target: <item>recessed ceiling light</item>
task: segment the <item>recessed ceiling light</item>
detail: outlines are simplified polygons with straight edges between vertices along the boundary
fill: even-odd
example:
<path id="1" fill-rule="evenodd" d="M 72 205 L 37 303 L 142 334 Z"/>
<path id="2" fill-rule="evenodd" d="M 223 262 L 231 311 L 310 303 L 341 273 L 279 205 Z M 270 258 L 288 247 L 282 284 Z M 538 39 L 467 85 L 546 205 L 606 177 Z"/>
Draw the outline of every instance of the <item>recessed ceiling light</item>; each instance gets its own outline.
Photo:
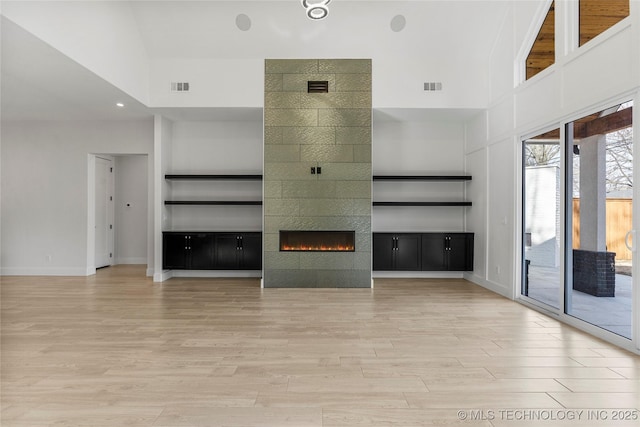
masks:
<path id="1" fill-rule="evenodd" d="M 117 103 L 116 104 L 117 107 L 122 107 L 120 108 L 124 107 L 124 104 L 119 102 Z"/>

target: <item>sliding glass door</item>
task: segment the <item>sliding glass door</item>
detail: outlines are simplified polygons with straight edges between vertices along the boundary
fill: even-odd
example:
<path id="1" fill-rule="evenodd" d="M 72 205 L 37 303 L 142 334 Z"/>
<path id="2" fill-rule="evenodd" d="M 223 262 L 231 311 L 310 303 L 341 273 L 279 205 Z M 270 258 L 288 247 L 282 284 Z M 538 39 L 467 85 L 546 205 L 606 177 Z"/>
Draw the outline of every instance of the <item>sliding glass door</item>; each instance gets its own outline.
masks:
<path id="1" fill-rule="evenodd" d="M 532 302 L 553 311 L 571 316 L 628 339 L 632 339 L 633 307 L 633 223 L 633 102 L 625 102 L 586 116 L 565 125 L 564 130 L 554 129 L 523 140 L 522 148 L 522 268 L 521 295 Z"/>
<path id="2" fill-rule="evenodd" d="M 566 125 L 567 157 L 567 177 L 566 260 L 566 280 L 565 313 L 626 338 L 632 339 L 632 271 L 633 153 L 632 102 L 627 102 L 584 117 Z"/>
<path id="3" fill-rule="evenodd" d="M 560 245 L 562 204 L 561 163 L 562 154 L 559 128 L 525 140 L 523 146 L 523 257 L 522 294 L 540 303 L 559 309 L 560 307 L 562 277 L 560 267 L 562 250 Z"/>

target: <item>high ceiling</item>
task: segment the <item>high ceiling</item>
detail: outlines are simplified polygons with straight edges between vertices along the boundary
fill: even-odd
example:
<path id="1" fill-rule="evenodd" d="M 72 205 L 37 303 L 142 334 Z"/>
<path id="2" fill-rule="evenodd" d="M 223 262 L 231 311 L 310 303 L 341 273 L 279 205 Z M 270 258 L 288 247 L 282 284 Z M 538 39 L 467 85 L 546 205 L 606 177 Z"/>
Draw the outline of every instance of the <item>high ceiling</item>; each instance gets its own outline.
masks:
<path id="1" fill-rule="evenodd" d="M 180 58 L 277 58 L 366 57 L 391 61 L 395 58 L 413 58 L 418 65 L 423 61 L 458 63 L 470 58 L 488 58 L 510 2 L 501 0 L 426 0 L 402 1 L 368 0 L 334 0 L 329 4 L 330 14 L 325 20 L 316 22 L 308 19 L 300 1 L 244 0 L 159 1 L 144 0 L 127 2 L 149 60 Z M 2 120 L 53 119 L 116 119 L 125 116 L 132 118 L 148 116 L 153 113 L 118 89 L 3 17 L 2 22 Z M 193 110 L 198 117 L 220 114 L 224 117 L 225 112 Z M 112 106 L 119 101 L 126 102 L 127 108 L 118 110 Z M 399 32 L 397 24 L 403 22 L 407 23 Z M 165 111 L 169 114 L 185 114 L 184 110 L 180 113 Z"/>
<path id="2" fill-rule="evenodd" d="M 508 2 L 492 0 L 440 0 L 396 1 L 334 0 L 329 4 L 330 15 L 322 21 L 310 21 L 299 0 L 275 1 L 145 1 L 131 2 L 133 12 L 149 56 L 153 58 L 179 57 L 184 58 L 210 57 L 225 58 L 332 57 L 361 57 L 419 55 L 465 55 L 486 57 L 494 41 Z M 391 22 L 396 15 L 404 15 L 406 26 L 396 33 L 391 28 Z M 241 13 L 249 18 L 250 30 L 242 31 L 237 28 L 236 19 Z"/>

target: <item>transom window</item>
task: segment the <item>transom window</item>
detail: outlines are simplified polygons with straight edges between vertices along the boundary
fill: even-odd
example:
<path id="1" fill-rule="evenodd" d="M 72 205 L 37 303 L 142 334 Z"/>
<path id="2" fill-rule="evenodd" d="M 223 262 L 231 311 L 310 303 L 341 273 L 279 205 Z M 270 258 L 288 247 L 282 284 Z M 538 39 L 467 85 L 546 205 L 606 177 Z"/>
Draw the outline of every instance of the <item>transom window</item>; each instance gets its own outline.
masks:
<path id="1" fill-rule="evenodd" d="M 580 0 L 579 5 L 579 45 L 581 46 L 625 18 L 630 15 L 630 9 L 629 0 Z"/>

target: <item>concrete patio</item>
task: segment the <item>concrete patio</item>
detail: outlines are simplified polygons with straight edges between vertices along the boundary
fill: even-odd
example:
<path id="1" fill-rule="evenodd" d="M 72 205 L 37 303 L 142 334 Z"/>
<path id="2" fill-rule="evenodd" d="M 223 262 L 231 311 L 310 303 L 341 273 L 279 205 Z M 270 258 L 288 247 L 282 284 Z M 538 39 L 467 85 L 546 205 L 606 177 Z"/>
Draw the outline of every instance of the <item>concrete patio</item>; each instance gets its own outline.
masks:
<path id="1" fill-rule="evenodd" d="M 627 338 L 631 339 L 632 309 L 632 277 L 628 275 L 616 274 L 615 297 L 596 297 L 579 291 L 573 290 L 571 294 L 571 309 L 568 314 Z M 560 308 L 559 299 L 559 290 L 561 278 L 559 268 L 552 268 L 529 265 L 529 289 L 528 296 L 535 300 L 556 308 Z"/>

